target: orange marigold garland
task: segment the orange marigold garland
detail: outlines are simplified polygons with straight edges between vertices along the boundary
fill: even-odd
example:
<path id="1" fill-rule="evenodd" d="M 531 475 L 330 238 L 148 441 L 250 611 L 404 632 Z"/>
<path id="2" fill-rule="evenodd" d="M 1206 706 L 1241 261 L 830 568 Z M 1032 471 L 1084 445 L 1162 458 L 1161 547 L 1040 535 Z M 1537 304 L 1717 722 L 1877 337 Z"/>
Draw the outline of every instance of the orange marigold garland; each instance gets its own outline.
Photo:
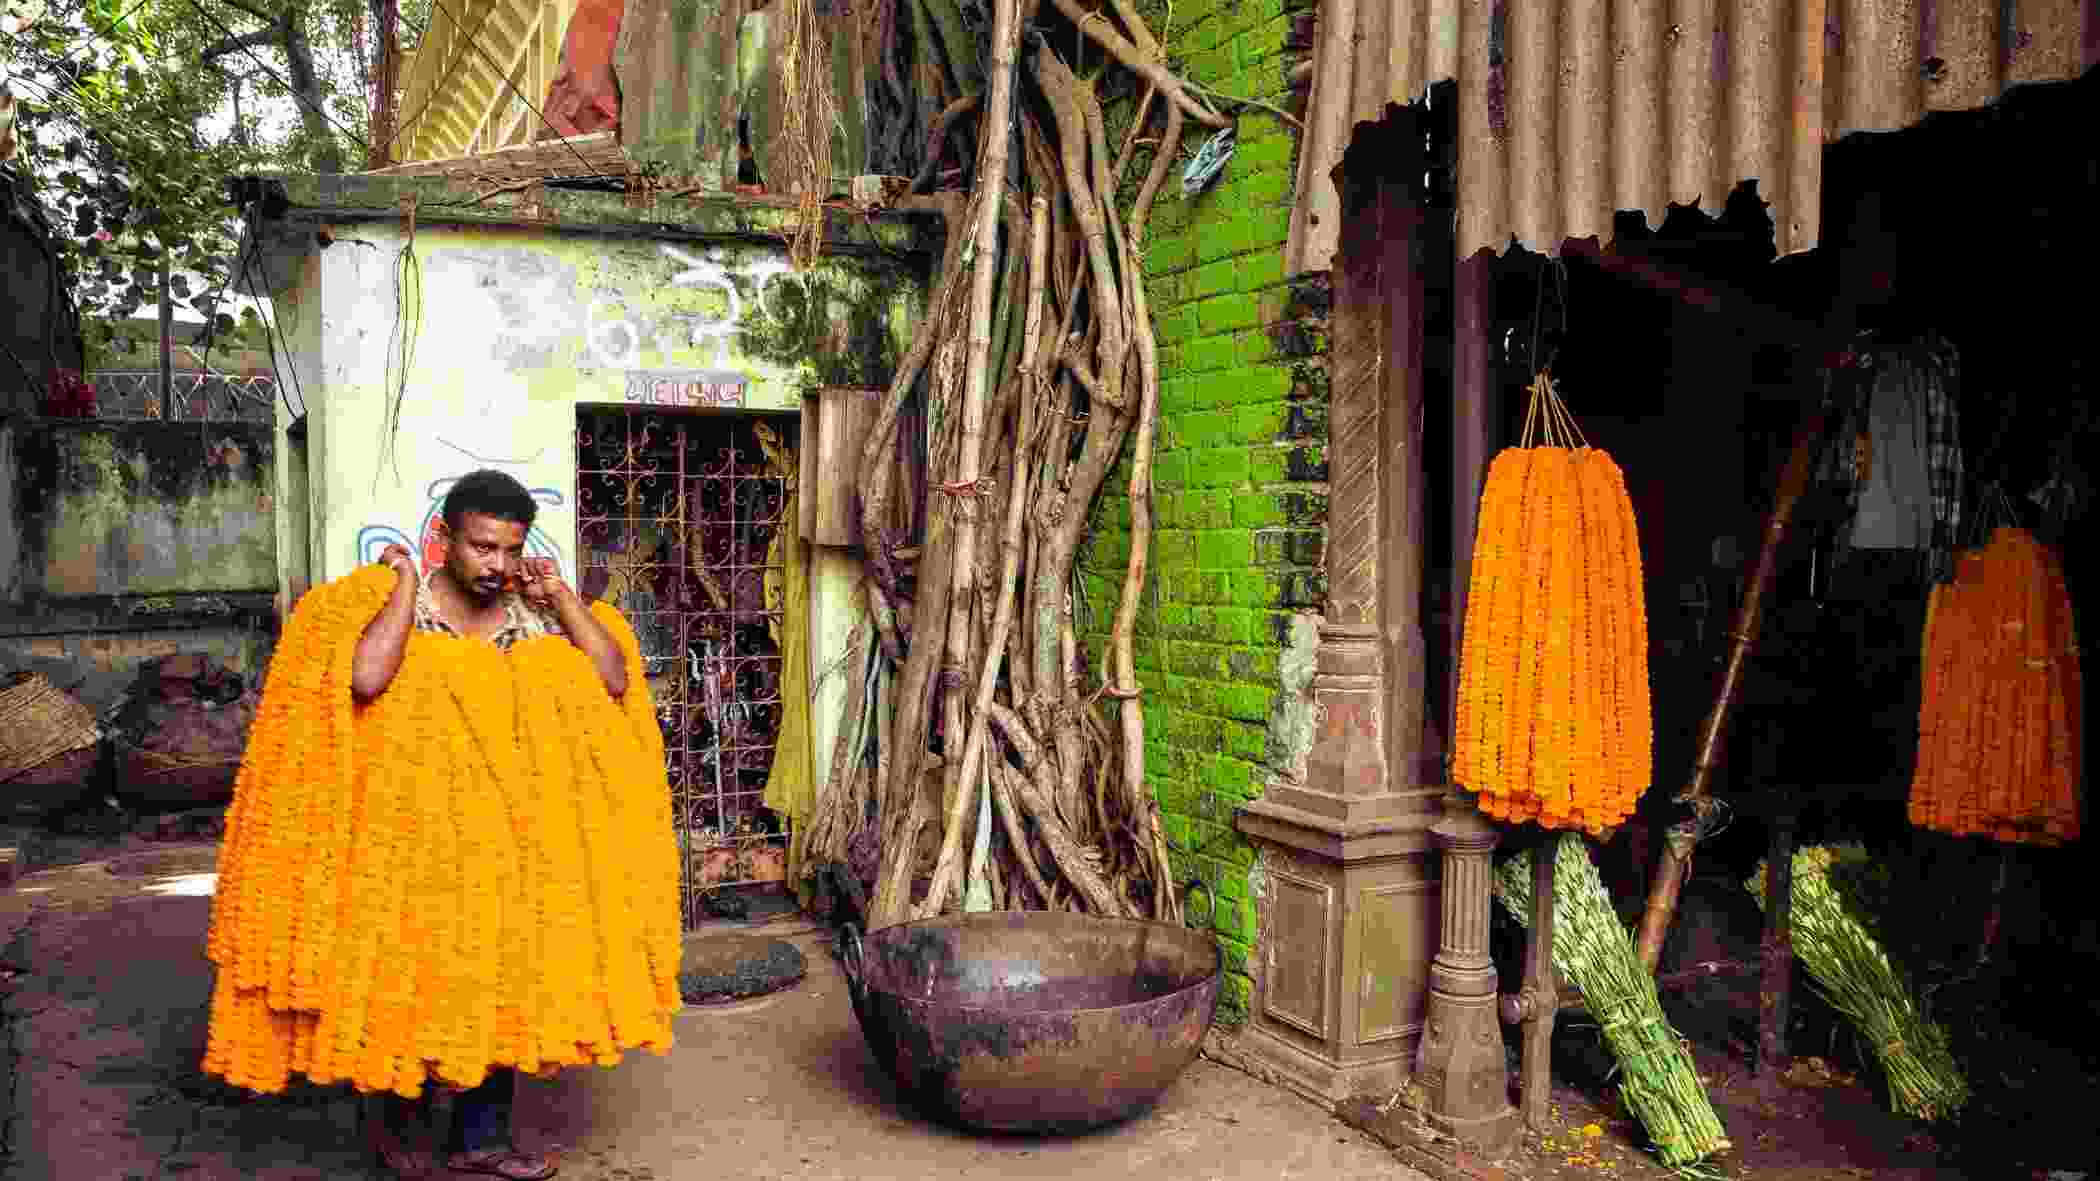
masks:
<path id="1" fill-rule="evenodd" d="M 1647 636 L 1638 537 L 1622 475 L 1608 455 L 1584 443 L 1547 377 L 1537 380 L 1523 442 L 1498 454 L 1490 466 L 1478 519 L 1450 760 L 1454 779 L 1479 794 L 1482 811 L 1513 823 L 1535 819 L 1547 828 L 1580 828 L 1595 835 L 1624 821 L 1649 785 L 1652 733 L 1647 674 Z"/>
<path id="2" fill-rule="evenodd" d="M 1477 543 L 1470 573 L 1468 600 L 1473 603 L 1488 603 L 1496 600 L 1494 588 L 1500 580 L 1513 576 L 1506 568 L 1511 554 L 1506 541 L 1510 528 L 1504 520 L 1489 520 L 1487 515 L 1507 505 L 1521 505 L 1522 491 L 1511 492 L 1506 486 L 1512 481 L 1521 482 L 1529 453 L 1512 449 L 1498 454 L 1490 464 L 1477 532 Z M 1471 752 L 1471 760 L 1454 772 L 1461 781 L 1471 781 L 1474 776 L 1488 772 L 1497 760 L 1494 752 L 1500 733 L 1500 718 L 1495 701 L 1485 698 L 1486 678 L 1479 676 L 1480 661 L 1462 662 L 1454 711 L 1453 750 Z"/>
<path id="3" fill-rule="evenodd" d="M 1912 824 L 1955 835 L 1984 835 L 2003 842 L 2057 845 L 2076 839 L 2080 832 L 2081 670 L 2071 604 L 2059 557 L 2022 529 L 1996 528 L 1986 544 L 1959 556 L 1955 582 L 1935 588 L 1929 601 L 1923 645 L 1918 750 L 1909 805 Z"/>
<path id="4" fill-rule="evenodd" d="M 1620 649 L 1614 666 L 1620 693 L 1617 734 L 1620 745 L 1620 792 L 1629 811 L 1651 784 L 1653 756 L 1652 705 L 1650 691 L 1645 586 L 1637 522 L 1621 469 L 1603 450 L 1592 450 L 1587 462 L 1603 471 L 1607 482 L 1599 493 L 1606 500 L 1605 511 L 1616 510 L 1619 523 L 1617 555 L 1599 555 L 1597 560 L 1612 564 L 1619 586 Z"/>
<path id="5" fill-rule="evenodd" d="M 624 653 L 630 689 L 617 704 L 603 691 L 588 660 L 565 639 L 527 641 L 504 653 L 477 641 L 415 633 L 390 690 L 368 706 L 352 706 L 347 685 L 357 639 L 384 604 L 396 576 L 372 566 L 308 593 L 287 621 L 238 778 L 207 949 L 218 969 L 204 1069 L 250 1091 L 279 1092 L 293 1075 L 415 1096 L 429 1080 L 470 1088 L 496 1066 L 541 1073 L 567 1065 L 614 1064 L 629 1049 L 669 1050 L 679 954 L 678 868 L 661 736 L 633 630 L 605 603 L 591 608 Z"/>

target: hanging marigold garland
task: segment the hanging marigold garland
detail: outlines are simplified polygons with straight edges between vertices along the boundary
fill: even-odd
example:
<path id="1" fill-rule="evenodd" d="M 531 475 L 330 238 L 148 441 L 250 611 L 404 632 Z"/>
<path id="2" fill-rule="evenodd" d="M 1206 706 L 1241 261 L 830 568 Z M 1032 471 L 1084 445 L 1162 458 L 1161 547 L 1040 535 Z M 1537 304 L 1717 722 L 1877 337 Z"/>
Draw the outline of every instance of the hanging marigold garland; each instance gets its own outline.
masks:
<path id="1" fill-rule="evenodd" d="M 1629 817 L 1650 782 L 1652 732 L 1647 665 L 1647 635 L 1638 536 L 1622 473 L 1609 455 L 1583 440 L 1546 374 L 1532 385 L 1532 401 L 1521 445 L 1502 450 L 1491 463 L 1480 510 L 1472 565 L 1451 762 L 1455 781 L 1479 794 L 1482 810 L 1501 819 L 1598 834 Z"/>
<path id="2" fill-rule="evenodd" d="M 1954 582 L 1936 587 L 1928 603 L 1924 642 L 1919 745 L 1908 810 L 1913 825 L 1955 835 L 1984 835 L 2003 842 L 2054 845 L 2077 839 L 2081 828 L 2082 680 L 2072 606 L 2059 556 L 2023 529 L 2004 527 L 1994 530 L 1987 544 L 1958 557 Z"/>
<path id="3" fill-rule="evenodd" d="M 384 604 L 396 575 L 372 566 L 308 593 L 286 624 L 236 783 L 207 950 L 218 969 L 204 1069 L 253 1092 L 280 1092 L 292 1076 L 414 1097 L 429 1080 L 471 1088 L 494 1066 L 544 1073 L 565 1066 L 616 1063 L 627 1049 L 669 1050 L 680 947 L 676 852 L 661 737 L 632 629 L 603 602 L 590 608 L 624 653 L 630 689 L 619 703 L 604 692 L 587 657 L 560 636 L 524 641 L 506 653 L 482 642 L 416 632 L 390 689 L 369 705 L 353 706 L 348 681 L 357 639 Z"/>

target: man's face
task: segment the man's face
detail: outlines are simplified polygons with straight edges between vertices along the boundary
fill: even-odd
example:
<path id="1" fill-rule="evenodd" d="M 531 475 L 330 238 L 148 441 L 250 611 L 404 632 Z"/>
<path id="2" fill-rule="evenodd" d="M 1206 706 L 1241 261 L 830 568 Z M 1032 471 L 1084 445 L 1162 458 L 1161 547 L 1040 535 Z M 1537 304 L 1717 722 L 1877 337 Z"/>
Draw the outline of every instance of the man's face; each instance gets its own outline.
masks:
<path id="1" fill-rule="evenodd" d="M 521 572 L 527 528 L 524 524 L 469 511 L 463 515 L 458 527 L 452 531 L 446 565 L 454 581 L 461 589 L 484 601 L 494 599 L 505 587 L 506 583 Z"/>

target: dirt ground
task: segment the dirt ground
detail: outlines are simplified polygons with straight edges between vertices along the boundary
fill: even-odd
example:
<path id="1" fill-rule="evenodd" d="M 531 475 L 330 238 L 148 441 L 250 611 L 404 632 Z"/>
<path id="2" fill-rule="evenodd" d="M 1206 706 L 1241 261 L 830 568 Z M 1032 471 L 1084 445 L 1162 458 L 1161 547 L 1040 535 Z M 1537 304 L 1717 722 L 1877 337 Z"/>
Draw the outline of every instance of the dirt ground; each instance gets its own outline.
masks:
<path id="1" fill-rule="evenodd" d="M 1200 1060 L 1152 1113 L 1117 1129 L 1065 1140 L 977 1137 L 932 1126 L 903 1104 L 864 1044 L 822 929 L 795 917 L 724 926 L 792 940 L 804 952 L 810 973 L 791 991 L 739 1004 L 691 1009 L 679 1019 L 676 1051 L 521 1088 L 519 1140 L 560 1153 L 565 1177 L 599 1181 L 674 1181 L 678 1178 L 1066 1177 L 1144 1174 L 1164 1181 L 1247 1177 L 1422 1178 L 1390 1152 L 1311 1105 L 1219 1063 Z M 38 871 L 0 895 L 0 1032 L 13 1082 L 0 1109 L 0 1178 L 28 1181 L 203 1181 L 244 1176 L 278 1181 L 380 1177 L 356 1146 L 354 1101 L 339 1091 L 305 1088 L 271 1099 L 240 1095 L 198 1074 L 211 972 L 201 955 L 215 847 L 136 843 L 59 855 L 91 859 Z M 1783 1181 L 1906 1181 L 1960 1177 L 2076 1181 L 2100 1159 L 2100 1074 L 2051 1010 L 1997 975 L 1938 997 L 1975 1091 L 1963 1120 L 1930 1129 L 1892 1115 L 1864 1050 L 1798 998 L 1797 1067 L 1775 1102 L 1765 1102 L 1749 1075 L 1751 1033 L 1739 998 L 1716 993 L 1673 996 L 1670 1017 L 1687 1036 L 1734 1146 L 1704 1168 L 1705 1176 Z M 1647 1154 L 1638 1125 L 1617 1108 L 1609 1061 L 1593 1030 L 1565 1021 L 1556 1038 L 1553 1125 L 1495 1171 L 1518 1181 L 1678 1177 Z"/>
<path id="2" fill-rule="evenodd" d="M 2100 1081 L 2076 1053 L 2018 1030 L 2004 1018 L 2004 1005 L 1980 1005 L 1965 1012 L 1950 1001 L 1947 1010 L 1961 1014 L 1960 1023 L 1950 1022 L 1973 1090 L 1970 1109 L 1954 1122 L 1931 1126 L 1893 1114 L 1875 1069 L 1845 1036 L 1821 1046 L 1794 1043 L 1798 1056 L 1771 1097 L 1753 1079 L 1751 1046 L 1732 1039 L 1724 1047 L 1692 1039 L 1693 1057 L 1733 1146 L 1699 1170 L 1708 1176 L 1778 1181 L 1930 1181 L 1981 1178 L 2086 1181 L 2100 1157 L 2100 1137 L 2092 1113 L 2100 1108 Z M 1552 1127 L 1543 1135 L 1526 1132 L 1523 1156 L 1507 1163 L 1510 1175 L 1536 1181 L 1610 1178 L 1651 1181 L 1680 1177 L 1645 1150 L 1642 1129 L 1620 1106 L 1595 1033 L 1571 1022 L 1556 1032 Z M 1673 1016 L 1681 1031 L 1695 1023 Z"/>
<path id="3" fill-rule="evenodd" d="M 678 1047 L 666 1057 L 637 1056 L 616 1069 L 579 1071 L 522 1086 L 516 1120 L 520 1144 L 558 1152 L 572 1181 L 676 1181 L 683 1178 L 1024 1178 L 1141 1176 L 1167 1181 L 1257 1177 L 1424 1181 L 1385 1148 L 1310 1104 L 1217 1063 L 1198 1060 L 1150 1114 L 1092 1135 L 1062 1139 L 972 1136 L 932 1126 L 904 1105 L 864 1044 L 822 929 L 798 920 L 760 928 L 803 949 L 809 974 L 791 990 L 735 1005 L 688 1010 L 677 1022 Z M 13 1181 L 339 1181 L 380 1177 L 357 1148 L 354 1101 L 341 1091 L 307 1088 L 265 1099 L 234 1092 L 199 1074 L 211 977 L 202 953 L 216 850 L 198 843 L 182 847 L 131 846 L 126 854 L 34 873 L 0 896 L 0 1003 L 13 1085 L 6 1091 L 0 1176 Z"/>

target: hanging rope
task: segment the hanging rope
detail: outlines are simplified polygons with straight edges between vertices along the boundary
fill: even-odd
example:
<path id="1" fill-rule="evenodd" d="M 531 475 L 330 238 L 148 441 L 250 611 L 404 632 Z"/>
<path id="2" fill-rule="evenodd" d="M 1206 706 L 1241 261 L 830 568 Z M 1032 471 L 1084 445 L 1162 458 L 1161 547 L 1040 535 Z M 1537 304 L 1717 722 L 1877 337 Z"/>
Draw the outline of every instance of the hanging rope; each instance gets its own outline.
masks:
<path id="1" fill-rule="evenodd" d="M 824 218 L 822 205 L 831 188 L 829 132 L 838 119 L 832 88 L 829 35 L 818 20 L 814 0 L 781 0 L 780 12 L 784 29 L 784 42 L 779 65 L 782 97 L 780 134 L 789 175 L 781 178 L 786 192 L 797 197 L 797 208 L 788 240 L 789 261 L 798 271 L 808 268 L 821 256 Z"/>
<path id="2" fill-rule="evenodd" d="M 381 443 L 382 465 L 392 464 L 399 479 L 397 443 L 409 372 L 412 368 L 422 322 L 422 277 L 415 249 L 418 196 L 413 192 L 399 198 L 405 238 L 395 264 L 396 319 L 389 343 L 385 392 L 386 402 Z M 380 472 L 375 472 L 375 490 Z"/>

